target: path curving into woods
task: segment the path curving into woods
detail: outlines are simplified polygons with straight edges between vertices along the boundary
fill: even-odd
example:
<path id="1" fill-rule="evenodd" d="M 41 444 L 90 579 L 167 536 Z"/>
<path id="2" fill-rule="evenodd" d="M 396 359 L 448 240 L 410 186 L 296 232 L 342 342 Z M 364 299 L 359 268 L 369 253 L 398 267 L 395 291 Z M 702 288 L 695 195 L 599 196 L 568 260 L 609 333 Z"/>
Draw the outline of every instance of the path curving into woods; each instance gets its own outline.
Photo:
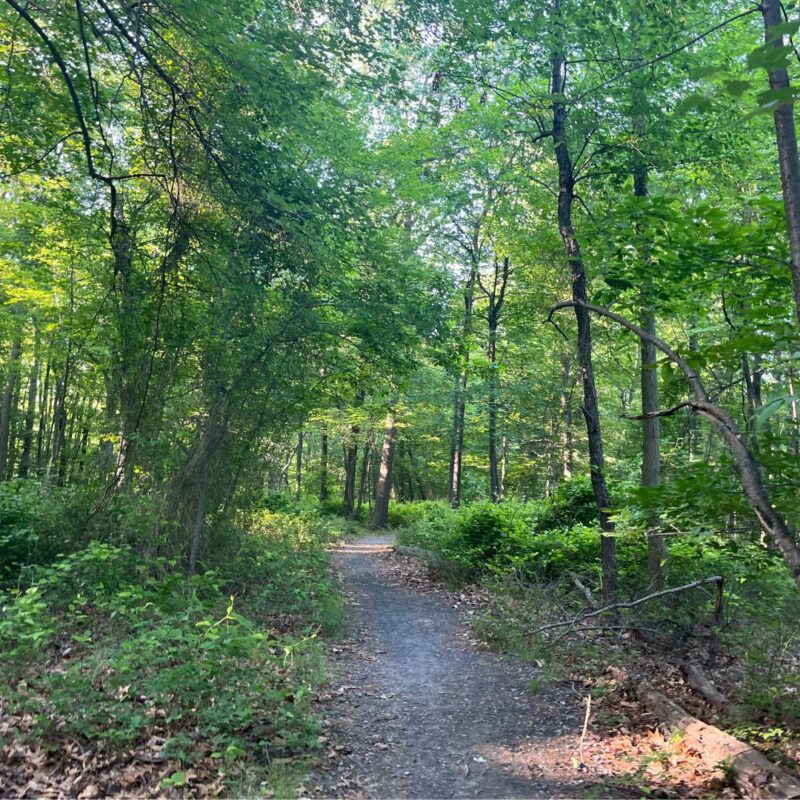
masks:
<path id="1" fill-rule="evenodd" d="M 315 794 L 331 797 L 366 798 L 508 798 L 576 797 L 588 787 L 574 768 L 563 770 L 576 752 L 582 724 L 581 713 L 568 689 L 557 687 L 532 695 L 526 686 L 536 675 L 536 667 L 480 649 L 469 637 L 461 612 L 453 607 L 446 594 L 418 591 L 394 582 L 385 567 L 393 539 L 389 536 L 372 536 L 340 547 L 334 558 L 350 601 L 352 643 L 342 648 L 331 692 L 320 712 L 325 722 L 330 761 L 315 777 Z"/>

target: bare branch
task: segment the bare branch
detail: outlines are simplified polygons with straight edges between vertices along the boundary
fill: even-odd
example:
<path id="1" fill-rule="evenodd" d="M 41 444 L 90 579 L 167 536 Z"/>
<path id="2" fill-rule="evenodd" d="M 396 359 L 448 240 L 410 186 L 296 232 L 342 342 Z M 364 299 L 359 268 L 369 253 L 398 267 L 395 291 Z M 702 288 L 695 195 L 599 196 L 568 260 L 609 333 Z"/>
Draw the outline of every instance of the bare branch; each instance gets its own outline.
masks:
<path id="1" fill-rule="evenodd" d="M 539 633 L 554 629 L 576 625 L 584 620 L 596 617 L 614 610 L 632 608 L 655 599 L 685 591 L 711 583 L 722 584 L 723 576 L 711 576 L 681 586 L 663 590 L 645 596 L 633 601 L 613 603 L 595 611 L 580 614 L 571 620 L 546 625 L 539 628 Z"/>

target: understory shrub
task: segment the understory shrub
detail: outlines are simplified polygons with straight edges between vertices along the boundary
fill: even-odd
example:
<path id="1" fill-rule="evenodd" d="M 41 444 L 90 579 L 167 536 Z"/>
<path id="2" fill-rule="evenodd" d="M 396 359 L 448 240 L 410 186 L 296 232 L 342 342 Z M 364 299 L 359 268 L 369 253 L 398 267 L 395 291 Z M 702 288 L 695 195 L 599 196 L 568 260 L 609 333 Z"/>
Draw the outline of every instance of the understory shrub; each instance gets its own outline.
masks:
<path id="1" fill-rule="evenodd" d="M 219 565 L 187 579 L 178 561 L 164 558 L 144 559 L 129 546 L 92 541 L 85 548 L 48 564 L 28 568 L 26 587 L 0 593 L 0 688 L 4 714 L 30 722 L 14 734 L 54 749 L 67 740 L 114 749 L 136 747 L 156 736 L 164 740 L 163 755 L 188 764 L 199 758 L 219 759 L 220 764 L 242 763 L 265 764 L 275 757 L 296 756 L 318 746 L 319 727 L 309 709 L 313 687 L 323 678 L 318 633 L 339 627 L 342 600 L 332 580 L 326 545 L 342 533 L 340 524 L 311 515 L 298 517 L 265 512 L 239 520 L 240 545 L 231 559 L 219 557 Z"/>

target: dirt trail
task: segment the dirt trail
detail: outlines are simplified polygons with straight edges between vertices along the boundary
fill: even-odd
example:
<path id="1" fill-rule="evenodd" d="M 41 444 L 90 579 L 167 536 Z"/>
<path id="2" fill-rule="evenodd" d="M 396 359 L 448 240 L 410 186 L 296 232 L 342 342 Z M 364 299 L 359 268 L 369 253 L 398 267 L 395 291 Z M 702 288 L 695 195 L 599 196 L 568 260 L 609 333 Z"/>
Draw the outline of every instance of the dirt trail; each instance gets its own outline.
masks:
<path id="1" fill-rule="evenodd" d="M 334 557 L 350 600 L 353 644 L 343 649 L 330 698 L 320 711 L 327 722 L 331 764 L 316 776 L 315 794 L 332 797 L 363 798 L 504 798 L 577 797 L 588 788 L 574 767 L 564 769 L 575 755 L 582 722 L 580 710 L 564 687 L 531 694 L 525 687 L 537 675 L 534 667 L 480 649 L 468 638 L 461 612 L 453 608 L 444 594 L 417 592 L 392 582 L 383 568 L 392 537 L 374 536 L 342 547 Z"/>

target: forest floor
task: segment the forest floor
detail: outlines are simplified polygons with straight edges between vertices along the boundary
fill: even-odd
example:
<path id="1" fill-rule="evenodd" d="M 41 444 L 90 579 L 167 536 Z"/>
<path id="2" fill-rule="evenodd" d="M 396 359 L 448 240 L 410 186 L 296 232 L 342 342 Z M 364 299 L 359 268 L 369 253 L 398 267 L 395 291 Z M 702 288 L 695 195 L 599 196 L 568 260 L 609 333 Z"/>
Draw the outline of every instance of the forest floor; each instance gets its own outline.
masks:
<path id="1" fill-rule="evenodd" d="M 349 601 L 350 637 L 334 650 L 335 677 L 319 701 L 328 755 L 306 785 L 306 792 L 312 796 L 351 798 L 510 798 L 565 797 L 722 796 L 729 792 L 715 775 L 702 767 L 697 755 L 668 740 L 650 725 L 607 727 L 591 722 L 582 743 L 586 689 L 572 681 L 545 682 L 537 665 L 490 652 L 472 636 L 467 622 L 482 599 L 467 592 L 453 594 L 393 552 L 391 536 L 373 536 L 339 547 L 334 560 Z"/>

